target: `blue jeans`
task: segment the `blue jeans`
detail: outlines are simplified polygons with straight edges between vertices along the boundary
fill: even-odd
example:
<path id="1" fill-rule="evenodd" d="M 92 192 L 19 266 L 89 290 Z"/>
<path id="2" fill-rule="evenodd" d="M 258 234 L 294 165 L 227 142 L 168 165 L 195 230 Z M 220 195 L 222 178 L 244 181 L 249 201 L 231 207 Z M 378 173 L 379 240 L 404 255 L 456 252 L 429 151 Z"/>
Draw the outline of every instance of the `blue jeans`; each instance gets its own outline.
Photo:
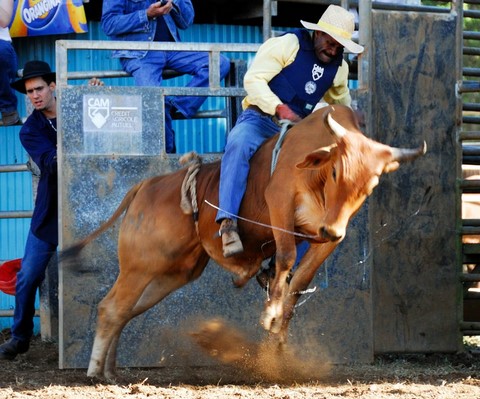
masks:
<path id="1" fill-rule="evenodd" d="M 21 264 L 21 268 L 17 275 L 14 317 L 14 321 L 11 330 L 13 338 L 22 341 L 27 341 L 32 337 L 34 324 L 33 319 L 35 311 L 35 302 L 37 290 L 44 279 L 47 266 L 51 258 L 56 253 L 56 246 L 39 239 L 29 231 L 25 248 L 25 253 Z"/>
<path id="2" fill-rule="evenodd" d="M 302 241 L 297 244 L 296 245 L 296 252 L 297 250 L 295 262 L 291 270 L 295 271 L 303 257 L 310 248 L 310 243 L 307 241 Z M 268 263 L 269 268 L 274 268 L 275 266 L 275 255 L 270 259 L 269 264 Z"/>
<path id="3" fill-rule="evenodd" d="M 123 69 L 128 73 L 133 76 L 137 86 L 161 86 L 162 82 L 162 73 L 164 69 L 171 69 L 183 74 L 191 74 L 192 78 L 186 87 L 209 87 L 209 56 L 207 52 L 165 51 L 149 51 L 144 58 L 136 59 L 122 58 L 120 61 Z M 189 118 L 196 114 L 198 110 L 205 100 L 206 96 L 195 96 L 191 97 L 185 96 L 166 97 L 165 106 L 165 137 L 166 153 L 175 153 L 175 134 L 172 127 L 172 119 L 171 114 L 172 106 L 187 118 Z M 230 67 L 230 63 L 228 57 L 220 56 L 220 79 L 222 79 L 228 74 Z"/>
<path id="4" fill-rule="evenodd" d="M 297 254 L 295 262 L 293 268 L 292 266 L 292 270 L 295 270 L 303 257 L 308 250 L 310 249 L 310 243 L 307 241 L 302 241 L 296 245 Z"/>
<path id="5" fill-rule="evenodd" d="M 245 193 L 250 166 L 249 162 L 251 158 L 264 141 L 271 137 L 280 131 L 280 127 L 269 117 L 247 108 L 239 117 L 234 127 L 228 135 L 224 154 L 221 163 L 221 168 L 219 192 L 219 210 L 215 221 L 219 222 L 225 218 L 236 220 L 240 208 L 241 202 Z M 264 167 L 270 171 L 270 164 Z"/>
<path id="6" fill-rule="evenodd" d="M 1 58 L 0 67 L 0 112 L 11 112 L 17 110 L 17 103 L 18 101 L 14 90 L 10 87 L 10 83 L 16 79 L 17 69 L 17 56 L 11 42 L 0 40 L 0 60 Z"/>

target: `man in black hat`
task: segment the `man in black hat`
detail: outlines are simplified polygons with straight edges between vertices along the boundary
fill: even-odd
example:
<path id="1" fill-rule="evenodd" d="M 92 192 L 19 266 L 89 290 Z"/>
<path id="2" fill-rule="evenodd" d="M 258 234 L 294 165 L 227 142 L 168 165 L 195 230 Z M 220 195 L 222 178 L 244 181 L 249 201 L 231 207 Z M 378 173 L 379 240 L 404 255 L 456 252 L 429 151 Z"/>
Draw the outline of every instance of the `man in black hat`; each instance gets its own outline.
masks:
<path id="1" fill-rule="evenodd" d="M 51 258 L 55 253 L 58 242 L 57 165 L 57 116 L 55 91 L 56 85 L 56 73 L 52 72 L 49 65 L 42 61 L 30 61 L 25 64 L 22 78 L 10 84 L 14 89 L 27 95 L 33 105 L 34 109 L 20 130 L 20 139 L 23 146 L 29 155 L 38 167 L 41 173 L 38 185 L 35 204 L 20 270 L 17 275 L 14 317 L 14 321 L 11 330 L 11 339 L 0 346 L 0 359 L 7 360 L 13 360 L 17 354 L 24 353 L 29 349 L 30 338 L 33 334 L 36 292 L 45 276 L 46 268 Z M 103 85 L 102 81 L 92 77 L 90 85 Z"/>

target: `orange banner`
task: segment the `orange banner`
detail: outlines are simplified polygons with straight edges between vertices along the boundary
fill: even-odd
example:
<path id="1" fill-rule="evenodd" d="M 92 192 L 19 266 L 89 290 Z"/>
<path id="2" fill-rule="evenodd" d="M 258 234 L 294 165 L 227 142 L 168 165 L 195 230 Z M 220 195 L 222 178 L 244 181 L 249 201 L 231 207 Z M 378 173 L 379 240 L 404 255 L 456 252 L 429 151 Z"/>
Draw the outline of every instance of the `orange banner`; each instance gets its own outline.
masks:
<path id="1" fill-rule="evenodd" d="M 88 31 L 86 18 L 82 0 L 15 0 L 16 7 L 13 21 L 10 26 L 10 33 L 11 37 L 39 36 L 57 34 L 80 33 L 84 33 Z"/>

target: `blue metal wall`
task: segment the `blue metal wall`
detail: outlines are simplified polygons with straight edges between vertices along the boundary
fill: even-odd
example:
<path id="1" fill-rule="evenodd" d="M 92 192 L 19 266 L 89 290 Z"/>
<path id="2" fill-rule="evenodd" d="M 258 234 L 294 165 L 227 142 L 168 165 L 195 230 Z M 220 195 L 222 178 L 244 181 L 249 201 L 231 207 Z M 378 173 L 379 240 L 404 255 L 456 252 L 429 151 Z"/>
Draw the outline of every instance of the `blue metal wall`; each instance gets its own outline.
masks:
<path id="1" fill-rule="evenodd" d="M 32 210 L 32 181 L 30 172 L 13 172 L 11 173 L 0 173 L 0 211 Z M 23 252 L 30 221 L 30 219 L 0 219 L 0 261 L 5 260 L 14 259 L 22 257 Z M 0 164 L 24 164 L 27 160 L 27 156 L 18 138 L 18 134 L 20 126 L 12 127 L 0 127 Z M 0 292 L 0 309 L 13 309 L 14 303 L 14 297 L 4 294 Z M 12 318 L 0 318 L 0 330 L 10 326 Z"/>
<path id="2" fill-rule="evenodd" d="M 174 122 L 177 140 L 177 149 L 179 153 L 194 150 L 200 153 L 217 152 L 223 151 L 226 131 L 225 121 L 221 119 L 201 119 Z M 28 60 L 39 59 L 48 62 L 54 69 L 55 63 L 55 41 L 60 39 L 79 40 L 107 40 L 98 22 L 89 22 L 89 33 L 77 35 L 48 36 L 28 38 L 15 38 L 14 42 L 20 69 Z M 230 26 L 220 25 L 196 25 L 182 33 L 182 40 L 188 42 L 258 43 L 262 41 L 261 27 Z M 0 173 L 0 211 L 23 210 L 31 210 L 33 206 L 31 175 L 27 172 L 18 172 L 14 173 Z M 30 219 L 0 219 L 0 260 L 8 260 L 22 257 Z M 70 71 L 120 69 L 118 61 L 110 58 L 110 51 L 82 52 L 75 53 L 71 51 L 68 62 Z M 0 164 L 24 164 L 27 160 L 27 156 L 20 143 L 18 136 L 20 126 L 0 127 Z M 13 297 L 0 292 L 0 309 L 12 309 L 14 304 Z M 224 107 L 223 99 L 207 99 L 202 109 L 218 109 Z M 118 78 L 105 81 L 109 85 L 133 85 L 132 78 Z M 22 117 L 26 117 L 27 111 L 25 96 L 19 94 L 19 112 Z M 186 84 L 188 76 L 165 81 L 165 85 L 182 86 Z M 0 317 L 0 330 L 11 326 L 11 318 Z M 248 60 L 253 55 L 236 53 L 234 57 Z"/>

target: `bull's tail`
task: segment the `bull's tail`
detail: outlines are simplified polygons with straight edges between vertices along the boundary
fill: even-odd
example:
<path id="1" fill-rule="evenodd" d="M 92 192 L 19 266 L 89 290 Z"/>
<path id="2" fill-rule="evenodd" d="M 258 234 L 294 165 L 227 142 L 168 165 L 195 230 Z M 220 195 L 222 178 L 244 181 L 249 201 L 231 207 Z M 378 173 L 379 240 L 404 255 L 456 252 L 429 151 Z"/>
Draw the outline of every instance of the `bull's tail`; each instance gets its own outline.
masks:
<path id="1" fill-rule="evenodd" d="M 110 218 L 105 222 L 97 229 L 91 233 L 86 237 L 84 239 L 61 251 L 60 256 L 59 254 L 60 259 L 64 259 L 78 255 L 81 250 L 88 244 L 99 236 L 111 227 L 114 223 L 128 208 L 140 189 L 143 185 L 145 181 L 142 181 L 129 190 L 125 196 L 120 204 Z"/>

